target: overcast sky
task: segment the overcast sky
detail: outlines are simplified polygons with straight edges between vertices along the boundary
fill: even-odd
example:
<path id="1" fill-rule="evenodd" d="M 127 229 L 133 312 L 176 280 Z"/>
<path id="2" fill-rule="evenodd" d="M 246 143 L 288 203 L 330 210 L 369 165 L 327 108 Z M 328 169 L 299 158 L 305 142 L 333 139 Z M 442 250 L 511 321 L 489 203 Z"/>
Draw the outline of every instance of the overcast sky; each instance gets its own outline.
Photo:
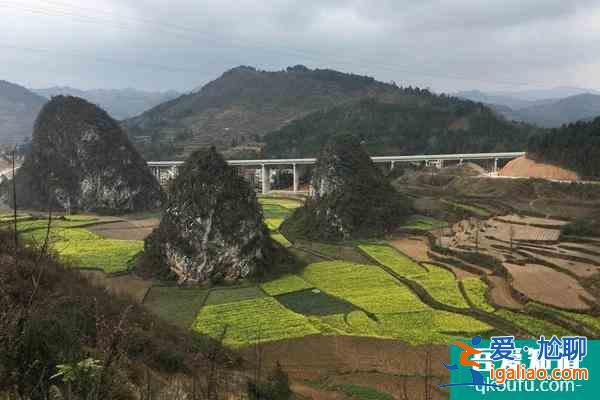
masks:
<path id="1" fill-rule="evenodd" d="M 600 0 L 265 0 L 0 0 L 0 78 L 35 88 L 59 85 L 67 85 L 85 89 L 134 87 L 140 89 L 189 91 L 219 76 L 223 71 L 238 65 L 251 65 L 261 69 L 276 70 L 297 64 L 369 75 L 380 80 L 450 92 L 463 89 L 514 90 L 568 85 L 600 89 Z"/>

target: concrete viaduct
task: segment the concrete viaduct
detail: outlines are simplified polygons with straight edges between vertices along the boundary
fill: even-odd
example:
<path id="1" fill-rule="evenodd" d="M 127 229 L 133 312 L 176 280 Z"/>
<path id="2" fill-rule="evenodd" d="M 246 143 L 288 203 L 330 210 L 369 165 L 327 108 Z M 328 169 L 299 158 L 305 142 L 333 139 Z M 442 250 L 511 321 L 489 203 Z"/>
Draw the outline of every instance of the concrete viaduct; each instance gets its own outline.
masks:
<path id="1" fill-rule="evenodd" d="M 389 164 L 393 170 L 395 163 L 418 163 L 425 162 L 427 165 L 434 164 L 439 167 L 443 166 L 444 161 L 457 161 L 461 164 L 463 161 L 484 160 L 494 160 L 492 172 L 497 172 L 498 160 L 508 160 L 517 158 L 526 154 L 525 152 L 498 152 L 496 153 L 478 153 L 456 154 L 420 155 L 396 156 L 376 156 L 371 158 L 374 163 L 385 164 Z M 314 165 L 316 162 L 316 158 L 296 158 L 294 159 L 267 159 L 245 160 L 227 160 L 228 164 L 232 166 L 243 167 L 254 167 L 261 170 L 261 175 L 262 193 L 267 194 L 270 190 L 270 170 L 279 167 L 291 167 L 293 174 L 293 191 L 297 193 L 299 184 L 299 167 L 306 165 Z M 182 165 L 185 161 L 151 161 L 147 163 L 149 167 L 158 180 L 161 181 L 161 171 L 167 171 L 172 177 L 176 172 L 178 167 Z"/>

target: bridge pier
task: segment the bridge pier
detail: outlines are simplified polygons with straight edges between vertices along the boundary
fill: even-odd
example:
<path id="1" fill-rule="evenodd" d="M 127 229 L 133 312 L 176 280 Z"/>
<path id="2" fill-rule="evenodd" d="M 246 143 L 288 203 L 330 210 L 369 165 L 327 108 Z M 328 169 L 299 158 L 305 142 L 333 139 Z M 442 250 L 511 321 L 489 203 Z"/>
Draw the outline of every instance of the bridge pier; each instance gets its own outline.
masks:
<path id="1" fill-rule="evenodd" d="M 493 169 L 493 173 L 497 173 L 498 167 L 498 158 L 495 158 L 494 161 Z"/>
<path id="2" fill-rule="evenodd" d="M 299 175 L 297 166 L 294 162 L 293 167 L 293 191 L 294 193 L 298 192 L 299 184 Z"/>
<path id="3" fill-rule="evenodd" d="M 270 169 L 265 164 L 261 164 L 261 172 L 262 194 L 265 195 L 269 193 L 270 189 Z"/>

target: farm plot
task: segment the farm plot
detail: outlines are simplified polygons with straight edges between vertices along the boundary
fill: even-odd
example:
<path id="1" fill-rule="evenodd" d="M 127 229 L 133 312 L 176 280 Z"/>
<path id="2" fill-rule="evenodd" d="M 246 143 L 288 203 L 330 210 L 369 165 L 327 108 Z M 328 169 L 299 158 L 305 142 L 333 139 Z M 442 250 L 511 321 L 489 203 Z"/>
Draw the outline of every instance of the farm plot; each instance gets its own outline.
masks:
<path id="1" fill-rule="evenodd" d="M 369 266 L 340 261 L 314 263 L 304 269 L 301 275 L 304 279 L 315 287 L 328 293 L 345 300 L 371 313 L 395 313 L 428 309 L 429 307 L 423 303 L 405 286 L 398 283 L 384 271 L 375 266 Z"/>
<path id="2" fill-rule="evenodd" d="M 381 264 L 391 269 L 398 274 L 408 278 L 413 278 L 427 273 L 427 270 L 422 266 L 400 253 L 390 246 L 384 245 L 362 244 L 358 246 L 358 247 L 376 261 Z"/>
<path id="3" fill-rule="evenodd" d="M 532 337 L 538 337 L 541 335 L 548 337 L 555 335 L 559 337 L 575 335 L 574 333 L 560 326 L 554 324 L 522 313 L 510 311 L 505 309 L 500 309 L 495 312 L 495 314 L 513 323 L 534 336 Z"/>
<path id="4" fill-rule="evenodd" d="M 284 247 L 288 248 L 292 246 L 292 243 L 282 234 L 278 232 L 274 233 L 271 233 L 270 236 L 272 239 L 280 244 Z"/>
<path id="5" fill-rule="evenodd" d="M 318 289 L 306 289 L 277 296 L 277 300 L 290 310 L 308 316 L 322 316 L 340 314 L 345 315 L 353 311 L 357 310 L 357 307 L 348 302 L 328 294 Z"/>
<path id="6" fill-rule="evenodd" d="M 427 238 L 418 236 L 413 236 L 411 237 L 402 238 L 400 239 L 390 240 L 390 244 L 395 248 L 401 252 L 414 260 L 418 261 L 422 261 L 426 262 L 431 260 L 428 254 L 430 250 L 428 245 Z"/>
<path id="7" fill-rule="evenodd" d="M 598 267 L 590 264 L 572 260 L 568 260 L 563 258 L 551 256 L 528 250 L 520 247 L 518 252 L 540 262 L 556 266 L 560 269 L 570 272 L 581 278 L 587 278 L 592 276 L 598 272 Z"/>
<path id="8" fill-rule="evenodd" d="M 513 287 L 533 300 L 560 308 L 587 310 L 590 306 L 581 298 L 584 298 L 590 301 L 595 301 L 594 297 L 581 286 L 577 280 L 567 275 L 545 266 L 533 264 L 519 265 L 508 263 L 504 263 L 505 266 L 513 278 L 512 283 Z"/>
<path id="9" fill-rule="evenodd" d="M 457 281 L 453 273 L 436 265 L 426 264 L 426 268 L 388 246 L 382 245 L 360 245 L 359 247 L 378 262 L 388 267 L 400 275 L 415 281 L 421 285 L 433 298 L 442 303 L 461 308 L 468 308 L 466 301 L 459 290 Z"/>
<path id="10" fill-rule="evenodd" d="M 401 227 L 402 229 L 411 230 L 418 230 L 427 231 L 440 228 L 447 227 L 448 223 L 431 217 L 419 215 L 414 215 L 409 218 Z"/>
<path id="11" fill-rule="evenodd" d="M 216 289 L 211 290 L 206 300 L 206 305 L 217 305 L 231 303 L 235 303 L 241 301 L 266 297 L 265 293 L 255 286 L 250 286 L 248 287 L 236 287 Z"/>
<path id="12" fill-rule="evenodd" d="M 360 311 L 355 311 L 346 315 L 339 314 L 321 317 L 320 322 L 330 327 L 330 332 L 338 334 L 398 339 L 413 345 L 430 344 L 442 344 L 458 337 L 465 337 L 483 333 L 492 329 L 489 325 L 468 316 L 429 309 L 420 311 L 385 314 L 376 314 L 373 318 Z"/>
<path id="13" fill-rule="evenodd" d="M 468 297 L 471 302 L 475 307 L 488 312 L 493 312 L 495 309 L 487 300 L 486 296 L 487 286 L 480 278 L 473 277 L 469 277 L 462 280 L 463 286 Z"/>
<path id="14" fill-rule="evenodd" d="M 279 228 L 285 219 L 292 213 L 294 209 L 300 207 L 301 203 L 294 200 L 263 197 L 258 199 L 263 211 L 264 221 L 271 233 L 270 234 L 271 238 L 285 247 L 291 247 L 292 245 L 283 234 L 279 233 Z"/>
<path id="15" fill-rule="evenodd" d="M 195 320 L 199 309 L 202 307 L 208 294 L 208 289 L 193 289 L 181 288 L 173 286 L 153 286 L 150 290 L 145 299 L 144 306 L 160 317 L 167 321 L 186 329 L 190 328 Z"/>
<path id="16" fill-rule="evenodd" d="M 429 271 L 424 275 L 420 276 L 415 280 L 424 287 L 427 292 L 435 299 L 441 303 L 460 308 L 469 308 L 468 304 L 460 291 L 457 281 L 453 273 L 441 267 L 430 264 L 425 264 Z"/>
<path id="17" fill-rule="evenodd" d="M 373 262 L 354 246 L 350 244 L 331 244 L 327 243 L 298 240 L 296 244 L 298 246 L 312 251 L 333 259 L 347 261 L 359 264 L 368 264 Z"/>
<path id="18" fill-rule="evenodd" d="M 224 344 L 233 347 L 240 347 L 262 342 L 293 338 L 320 333 L 309 321 L 307 317 L 293 312 L 283 306 L 275 299 L 271 297 L 265 297 L 240 301 L 232 304 L 231 303 L 211 305 L 205 305 L 198 315 L 194 324 L 194 330 L 213 337 L 218 337 L 224 334 Z"/>
<path id="19" fill-rule="evenodd" d="M 259 286 L 269 295 L 274 296 L 306 289 L 312 288 L 312 285 L 311 285 L 303 279 L 297 275 L 292 274 L 288 274 L 281 277 L 271 281 L 263 283 Z"/>
<path id="20" fill-rule="evenodd" d="M 49 238 L 50 249 L 56 252 L 62 260 L 79 268 L 98 268 L 107 273 L 126 271 L 128 266 L 143 249 L 143 241 L 105 239 L 83 227 L 96 223 L 96 219 L 89 217 L 78 217 L 74 219 L 69 218 L 52 220 Z M 47 231 L 47 221 L 40 220 L 18 222 L 18 227 L 21 232 L 21 237 L 34 243 L 40 244 L 44 242 Z"/>
<path id="21" fill-rule="evenodd" d="M 491 213 L 487 210 L 485 208 L 469 204 L 460 203 L 447 200 L 441 200 L 445 203 L 456 209 L 461 209 L 476 215 L 479 217 L 485 218 L 491 216 Z"/>

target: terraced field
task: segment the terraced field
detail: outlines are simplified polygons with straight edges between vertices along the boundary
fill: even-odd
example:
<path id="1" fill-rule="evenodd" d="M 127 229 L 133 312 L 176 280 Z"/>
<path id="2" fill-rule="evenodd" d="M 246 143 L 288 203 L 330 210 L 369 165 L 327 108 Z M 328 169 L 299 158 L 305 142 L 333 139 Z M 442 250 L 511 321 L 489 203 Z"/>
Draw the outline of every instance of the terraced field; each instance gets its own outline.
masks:
<path id="1" fill-rule="evenodd" d="M 231 303 L 205 305 L 201 310 L 194 324 L 194 330 L 215 337 L 224 336 L 224 344 L 234 347 L 238 347 L 266 341 L 295 338 L 320 333 L 309 321 L 307 317 L 293 312 L 281 305 L 274 297 L 260 297 Z"/>
<path id="2" fill-rule="evenodd" d="M 420 230 L 425 231 L 447 227 L 448 223 L 431 217 L 419 215 L 414 215 L 416 216 L 411 216 L 401 228 L 409 230 Z"/>
<path id="3" fill-rule="evenodd" d="M 65 262 L 79 268 L 88 268 L 99 269 L 107 273 L 126 271 L 135 258 L 143 249 L 143 241 L 106 239 L 85 228 L 99 223 L 98 217 L 89 216 L 68 216 L 51 220 L 48 241 L 50 250 L 55 252 Z M 48 222 L 45 218 L 18 221 L 17 225 L 21 238 L 36 244 L 41 244 L 46 240 Z"/>
<path id="4" fill-rule="evenodd" d="M 314 334 L 352 335 L 399 339 L 413 344 L 430 343 L 444 343 L 454 337 L 480 333 L 493 329 L 489 325 L 470 317 L 432 309 L 421 301 L 410 289 L 396 280 L 377 266 L 356 264 L 342 261 L 312 263 L 298 275 L 287 275 L 259 286 L 265 293 L 259 293 L 248 288 L 240 289 L 225 289 L 219 292 L 228 293 L 228 300 L 215 302 L 211 300 L 215 292 L 211 292 L 194 325 L 195 330 L 215 336 L 225 331 L 225 342 L 236 347 L 248 345 L 260 341 L 268 341 Z"/>
<path id="5" fill-rule="evenodd" d="M 389 246 L 383 245 L 360 245 L 359 248 L 364 251 L 371 257 L 379 263 L 389 268 L 399 275 L 412 280 L 420 284 L 435 300 L 448 305 L 461 308 L 468 308 L 468 304 L 459 289 L 457 281 L 453 273 L 441 267 L 431 264 L 419 264 Z"/>
<path id="6" fill-rule="evenodd" d="M 337 244 L 306 242 L 290 243 L 278 230 L 282 222 L 301 202 L 290 199 L 259 198 L 266 222 L 273 238 L 297 254 L 308 251 L 303 258 L 309 265 L 302 270 L 259 284 L 248 282 L 241 287 L 184 290 L 174 287 L 153 286 L 146 294 L 146 285 L 137 289 L 146 306 L 172 323 L 216 337 L 224 334 L 224 342 L 233 347 L 245 347 L 256 343 L 291 339 L 312 335 L 336 335 L 396 339 L 412 344 L 445 344 L 452 339 L 490 332 L 498 328 L 471 316 L 469 309 L 473 307 L 511 322 L 532 334 L 573 334 L 561 326 L 527 314 L 527 308 L 517 303 L 522 313 L 492 306 L 488 299 L 494 300 L 493 291 L 477 276 L 454 265 L 446 265 L 430 259 L 426 231 L 438 232 L 439 228 L 447 226 L 445 222 L 422 216 L 414 217 L 404 228 L 424 231 L 417 237 L 403 237 L 388 244 L 383 240 Z M 143 247 L 142 241 L 108 239 L 96 233 L 99 220 L 92 216 L 77 216 L 53 220 L 49 243 L 59 256 L 81 267 L 100 268 L 107 272 L 123 272 Z M 559 223 L 551 221 L 546 229 L 543 219 L 525 219 L 510 215 L 506 222 L 499 220 L 485 227 L 487 233 L 481 235 L 481 248 L 491 249 L 491 240 L 484 236 L 498 233 L 501 245 L 512 234 L 514 239 L 554 240 Z M 19 218 L 18 226 L 22 237 L 40 243 L 45 237 L 46 221 L 33 219 L 24 213 Z M 600 330 L 600 319 L 587 314 L 549 308 L 563 318 Z M 573 248 L 562 248 L 563 256 L 578 255 L 592 259 L 593 255 L 585 244 L 575 244 Z M 413 281 L 437 302 L 416 295 L 417 290 L 404 284 L 405 280 Z M 544 247 L 522 244 L 523 251 L 544 251 Z M 0 225 L 11 220 L 11 215 L 0 215 Z M 505 227 L 510 222 L 520 223 L 512 232 Z M 464 229 L 464 244 L 472 239 Z M 514 302 L 509 288 L 505 293 Z M 525 223 L 535 223 L 541 226 L 529 226 Z M 448 237 L 446 245 L 454 245 Z M 471 213 L 482 212 L 476 207 Z M 490 279 L 504 279 L 491 275 Z"/>
<path id="7" fill-rule="evenodd" d="M 287 238 L 279 232 L 279 228 L 284 219 L 292 213 L 297 208 L 301 206 L 301 204 L 298 200 L 279 198 L 260 197 L 259 202 L 262 207 L 265 223 L 271 232 L 271 238 L 285 247 L 291 247 L 291 244 Z"/>

